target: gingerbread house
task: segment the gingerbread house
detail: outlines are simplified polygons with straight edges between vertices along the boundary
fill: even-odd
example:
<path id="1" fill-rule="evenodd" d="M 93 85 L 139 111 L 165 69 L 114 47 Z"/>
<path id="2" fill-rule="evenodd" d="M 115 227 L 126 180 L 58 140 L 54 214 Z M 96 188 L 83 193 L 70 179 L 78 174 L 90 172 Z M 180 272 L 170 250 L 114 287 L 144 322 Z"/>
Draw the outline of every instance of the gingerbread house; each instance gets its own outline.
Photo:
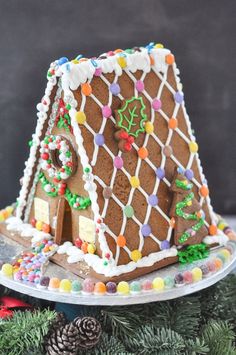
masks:
<path id="1" fill-rule="evenodd" d="M 211 205 L 207 183 L 203 173 L 198 153 L 198 148 L 185 107 L 184 96 L 174 55 L 161 45 L 152 43 L 146 47 L 136 47 L 132 49 L 111 51 L 96 58 L 88 59 L 80 56 L 71 61 L 64 57 L 52 63 L 47 74 L 48 83 L 42 101 L 37 105 L 38 113 L 36 130 L 33 134 L 29 157 L 25 169 L 15 217 L 23 222 L 20 231 L 22 238 L 36 229 L 42 238 L 52 236 L 59 247 L 59 253 L 65 251 L 67 246 L 73 245 L 69 261 L 64 260 L 64 266 L 69 265 L 77 272 L 85 262 L 99 278 L 116 278 L 129 279 L 176 262 L 178 258 L 178 250 L 192 244 L 206 243 L 216 245 L 224 237 L 216 226 L 217 222 Z M 177 170 L 184 177 L 179 180 L 186 185 L 191 181 L 191 189 L 199 210 L 196 219 L 204 228 L 199 235 L 199 229 L 190 231 L 197 221 L 190 223 L 186 239 L 177 240 L 174 231 L 176 227 L 176 216 L 173 212 L 173 180 Z"/>

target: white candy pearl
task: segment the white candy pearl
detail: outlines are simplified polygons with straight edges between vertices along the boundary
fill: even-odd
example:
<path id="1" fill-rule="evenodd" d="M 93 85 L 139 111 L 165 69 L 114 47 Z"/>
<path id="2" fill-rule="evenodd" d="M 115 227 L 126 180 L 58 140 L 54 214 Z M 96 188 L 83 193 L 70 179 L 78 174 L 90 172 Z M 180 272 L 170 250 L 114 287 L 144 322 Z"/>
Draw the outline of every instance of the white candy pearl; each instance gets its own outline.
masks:
<path id="1" fill-rule="evenodd" d="M 48 185 L 45 185 L 44 189 L 46 192 L 50 192 L 51 191 L 51 187 L 50 184 L 46 184 Z"/>

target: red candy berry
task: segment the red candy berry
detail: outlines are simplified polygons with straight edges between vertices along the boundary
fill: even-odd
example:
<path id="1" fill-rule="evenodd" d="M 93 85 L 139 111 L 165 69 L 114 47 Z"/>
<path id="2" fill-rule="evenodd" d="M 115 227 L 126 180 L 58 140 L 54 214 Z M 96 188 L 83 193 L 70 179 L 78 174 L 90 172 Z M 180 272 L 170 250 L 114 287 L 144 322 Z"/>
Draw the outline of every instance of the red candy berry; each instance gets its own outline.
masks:
<path id="1" fill-rule="evenodd" d="M 32 218 L 31 223 L 32 227 L 34 227 L 35 228 L 37 221 L 35 218 Z"/>
<path id="2" fill-rule="evenodd" d="M 124 139 L 124 140 L 128 139 L 129 136 L 127 132 L 123 131 L 121 132 L 120 133 L 120 139 Z"/>
<path id="3" fill-rule="evenodd" d="M 76 238 L 75 242 L 75 246 L 79 248 L 81 248 L 82 244 L 82 240 L 78 237 L 79 238 Z"/>
<path id="4" fill-rule="evenodd" d="M 132 148 L 132 145 L 128 142 L 127 141 L 124 145 L 124 147 L 125 151 L 129 152 Z"/>
<path id="5" fill-rule="evenodd" d="M 42 159 L 44 160 L 48 160 L 49 158 L 49 154 L 47 153 L 43 153 L 41 156 Z"/>
<path id="6" fill-rule="evenodd" d="M 130 136 L 129 137 L 128 135 L 127 142 L 131 144 L 134 143 L 134 137 Z"/>

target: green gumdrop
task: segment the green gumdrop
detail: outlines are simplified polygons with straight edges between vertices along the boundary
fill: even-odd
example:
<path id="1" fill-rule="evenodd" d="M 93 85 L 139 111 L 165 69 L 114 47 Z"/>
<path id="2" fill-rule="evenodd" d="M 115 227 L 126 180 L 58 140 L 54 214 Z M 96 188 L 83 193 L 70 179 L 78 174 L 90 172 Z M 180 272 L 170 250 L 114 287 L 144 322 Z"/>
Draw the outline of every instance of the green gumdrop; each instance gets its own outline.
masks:
<path id="1" fill-rule="evenodd" d="M 174 280 L 174 278 L 170 276 L 168 276 L 164 278 L 165 289 L 166 288 L 173 288 L 175 283 Z"/>
<path id="2" fill-rule="evenodd" d="M 134 214 L 134 211 L 132 206 L 128 205 L 126 207 L 125 205 L 124 212 L 124 213 L 127 218 L 132 218 Z"/>
<path id="3" fill-rule="evenodd" d="M 139 292 L 141 291 L 141 287 L 140 282 L 136 281 L 132 281 L 134 282 L 131 282 L 130 287 L 130 291 L 133 292 Z"/>

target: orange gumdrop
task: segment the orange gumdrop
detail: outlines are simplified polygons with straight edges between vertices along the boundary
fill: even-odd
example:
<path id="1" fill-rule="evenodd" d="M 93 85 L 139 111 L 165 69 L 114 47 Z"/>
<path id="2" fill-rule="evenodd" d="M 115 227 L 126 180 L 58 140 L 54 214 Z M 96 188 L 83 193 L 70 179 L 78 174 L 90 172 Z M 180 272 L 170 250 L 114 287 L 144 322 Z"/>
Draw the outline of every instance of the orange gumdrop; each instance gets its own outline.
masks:
<path id="1" fill-rule="evenodd" d="M 178 124 L 178 122 L 176 118 L 170 118 L 168 123 L 168 127 L 171 129 L 173 129 L 173 130 L 177 128 Z"/>
<path id="2" fill-rule="evenodd" d="M 88 251 L 88 243 L 84 242 L 83 242 L 81 246 L 81 250 L 85 253 L 89 252 Z"/>
<path id="3" fill-rule="evenodd" d="M 145 159 L 148 155 L 148 150 L 144 147 L 140 147 L 142 148 L 139 148 L 138 152 L 138 156 L 142 159 Z"/>
<path id="4" fill-rule="evenodd" d="M 202 185 L 199 191 L 200 191 L 200 195 L 203 197 L 207 197 L 209 194 L 209 190 L 207 186 L 206 185 Z"/>
<path id="5" fill-rule="evenodd" d="M 212 235 L 212 236 L 217 234 L 217 226 L 215 225 L 210 225 L 209 228 L 209 234 Z"/>
<path id="6" fill-rule="evenodd" d="M 124 247 L 126 244 L 126 239 L 123 235 L 119 235 L 117 238 L 117 245 L 120 247 Z"/>
<path id="7" fill-rule="evenodd" d="M 56 278 L 57 277 L 53 277 L 52 279 L 51 277 L 49 284 L 49 288 L 59 288 L 60 283 L 60 279 Z"/>
<path id="8" fill-rule="evenodd" d="M 50 233 L 50 225 L 45 223 L 44 223 L 42 227 L 42 231 L 46 233 Z"/>
<path id="9" fill-rule="evenodd" d="M 112 52 L 117 53 L 123 52 L 123 50 L 121 49 L 117 49 Z"/>
<path id="10" fill-rule="evenodd" d="M 81 89 L 82 93 L 86 96 L 89 96 L 92 92 L 92 88 L 90 84 L 89 83 L 85 83 L 81 85 Z"/>
<path id="11" fill-rule="evenodd" d="M 106 291 L 106 287 L 104 283 L 102 282 L 97 282 L 95 285 L 94 289 L 94 293 L 105 293 Z"/>
<path id="12" fill-rule="evenodd" d="M 170 65 L 174 63 L 175 62 L 175 58 L 173 54 L 168 54 L 167 56 L 166 54 L 165 60 L 168 65 Z"/>
<path id="13" fill-rule="evenodd" d="M 219 258 L 215 258 L 214 261 L 214 265 L 215 263 L 216 270 L 218 270 L 222 268 L 223 264 L 222 260 Z"/>

